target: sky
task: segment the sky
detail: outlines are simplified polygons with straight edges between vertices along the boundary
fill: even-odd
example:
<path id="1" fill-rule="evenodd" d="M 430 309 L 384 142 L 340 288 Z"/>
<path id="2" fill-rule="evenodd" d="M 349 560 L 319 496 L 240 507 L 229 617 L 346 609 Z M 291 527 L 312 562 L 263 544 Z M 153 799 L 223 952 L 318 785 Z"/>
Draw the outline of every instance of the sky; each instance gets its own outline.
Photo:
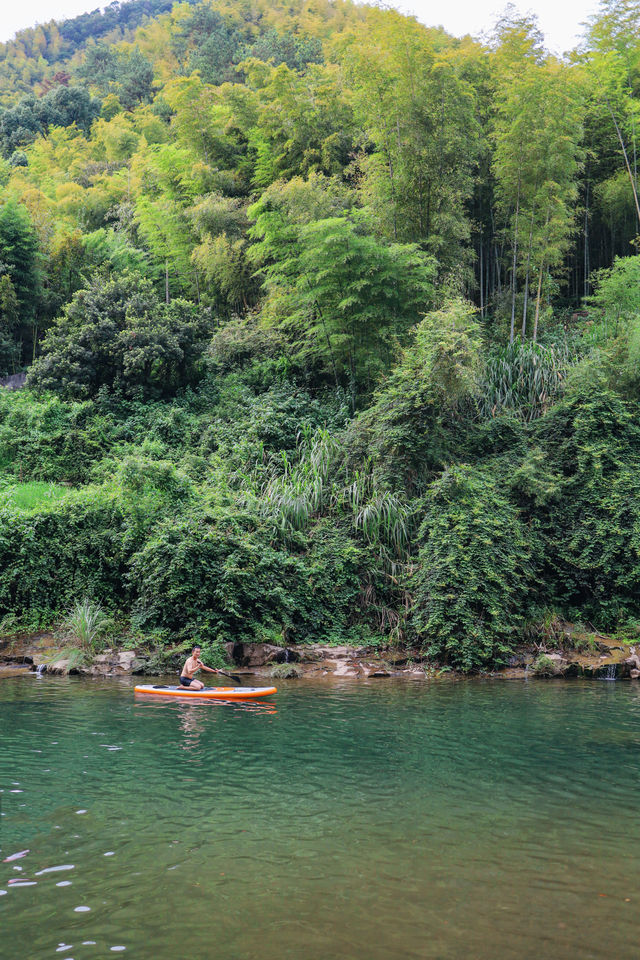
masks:
<path id="1" fill-rule="evenodd" d="M 498 0 L 448 0 L 444 3 L 431 0 L 396 0 L 388 4 L 407 13 L 414 13 L 420 21 L 430 26 L 441 25 L 451 34 L 459 36 L 469 33 L 476 36 L 490 30 L 506 4 Z M 574 47 L 580 35 L 580 23 L 597 10 L 598 0 L 521 0 L 515 6 L 523 13 L 533 12 L 538 15 L 540 26 L 545 35 L 548 49 L 559 54 Z M 8 40 L 20 29 L 53 19 L 66 19 L 105 5 L 104 0 L 25 0 L 14 3 L 9 0 L 0 0 L 0 41 Z"/>

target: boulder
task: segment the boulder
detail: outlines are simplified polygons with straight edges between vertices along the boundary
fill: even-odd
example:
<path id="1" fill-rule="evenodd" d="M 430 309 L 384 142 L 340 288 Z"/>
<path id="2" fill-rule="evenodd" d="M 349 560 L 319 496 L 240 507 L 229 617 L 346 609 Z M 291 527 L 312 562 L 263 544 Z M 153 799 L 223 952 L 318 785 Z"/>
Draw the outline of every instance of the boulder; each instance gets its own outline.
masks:
<path id="1" fill-rule="evenodd" d="M 269 664 L 295 662 L 299 661 L 299 655 L 295 650 L 265 643 L 236 643 L 227 645 L 227 651 L 231 647 L 230 655 L 236 665 L 243 667 L 259 667 Z"/>
<path id="2" fill-rule="evenodd" d="M 333 675 L 339 677 L 349 677 L 354 678 L 358 676 L 357 666 L 342 662 L 336 664 L 336 668 L 333 672 Z"/>
<path id="3" fill-rule="evenodd" d="M 8 677 L 23 676 L 29 672 L 30 668 L 28 664 L 14 664 L 9 663 L 5 664 L 0 664 L 0 680 Z"/>
<path id="4" fill-rule="evenodd" d="M 47 672 L 50 673 L 66 675 L 70 672 L 74 672 L 69 670 L 70 659 L 60 659 L 47 664 Z"/>

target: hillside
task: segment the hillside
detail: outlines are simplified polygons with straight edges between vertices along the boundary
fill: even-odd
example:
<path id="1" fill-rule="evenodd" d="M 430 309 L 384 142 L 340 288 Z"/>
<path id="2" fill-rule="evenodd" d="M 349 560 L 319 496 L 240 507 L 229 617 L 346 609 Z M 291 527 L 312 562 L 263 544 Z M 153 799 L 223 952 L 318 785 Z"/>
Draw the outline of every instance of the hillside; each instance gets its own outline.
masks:
<path id="1" fill-rule="evenodd" d="M 545 52 L 535 21 L 507 11 L 487 43 L 451 37 L 392 11 L 328 0 L 286 3 L 133 1 L 22 33 L 0 49 L 0 376 L 28 369 L 26 390 L 0 394 L 0 611 L 5 630 L 56 623 L 85 596 L 104 604 L 133 643 L 200 639 L 214 655 L 225 639 L 412 644 L 436 663 L 474 671 L 504 661 L 524 636 L 542 637 L 562 617 L 633 636 L 640 611 L 639 397 L 640 279 L 636 104 L 640 82 L 640 16 L 625 0 L 604 3 L 578 50 L 563 62 Z"/>

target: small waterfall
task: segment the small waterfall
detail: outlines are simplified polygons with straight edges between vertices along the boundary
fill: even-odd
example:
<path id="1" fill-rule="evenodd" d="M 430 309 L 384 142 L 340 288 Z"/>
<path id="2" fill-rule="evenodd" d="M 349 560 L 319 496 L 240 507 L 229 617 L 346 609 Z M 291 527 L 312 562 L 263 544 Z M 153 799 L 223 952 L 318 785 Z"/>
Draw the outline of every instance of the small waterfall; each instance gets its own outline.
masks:
<path id="1" fill-rule="evenodd" d="M 42 663 L 37 666 L 35 671 L 37 677 L 42 677 L 43 675 L 46 670 L 46 664 Z"/>
<path id="2" fill-rule="evenodd" d="M 606 671 L 601 677 L 601 679 L 608 680 L 616 680 L 616 676 L 617 665 L 614 663 L 606 666 Z"/>

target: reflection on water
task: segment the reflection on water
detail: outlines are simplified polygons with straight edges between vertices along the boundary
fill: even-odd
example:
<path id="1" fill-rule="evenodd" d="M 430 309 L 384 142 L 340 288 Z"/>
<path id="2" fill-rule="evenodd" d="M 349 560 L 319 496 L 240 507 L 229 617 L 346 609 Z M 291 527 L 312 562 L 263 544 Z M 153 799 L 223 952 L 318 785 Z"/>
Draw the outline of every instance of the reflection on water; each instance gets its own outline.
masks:
<path id="1" fill-rule="evenodd" d="M 636 834 L 640 736 L 640 700 L 637 685 L 564 683 L 342 684 L 290 682 L 269 702 L 138 702 L 129 683 L 21 677 L 0 683 L 0 864 L 0 957 L 29 957 L 106 957 L 116 953 L 145 960 L 282 960 L 431 958 L 441 960 L 589 960 L 631 960 L 637 956 L 639 851 Z"/>

